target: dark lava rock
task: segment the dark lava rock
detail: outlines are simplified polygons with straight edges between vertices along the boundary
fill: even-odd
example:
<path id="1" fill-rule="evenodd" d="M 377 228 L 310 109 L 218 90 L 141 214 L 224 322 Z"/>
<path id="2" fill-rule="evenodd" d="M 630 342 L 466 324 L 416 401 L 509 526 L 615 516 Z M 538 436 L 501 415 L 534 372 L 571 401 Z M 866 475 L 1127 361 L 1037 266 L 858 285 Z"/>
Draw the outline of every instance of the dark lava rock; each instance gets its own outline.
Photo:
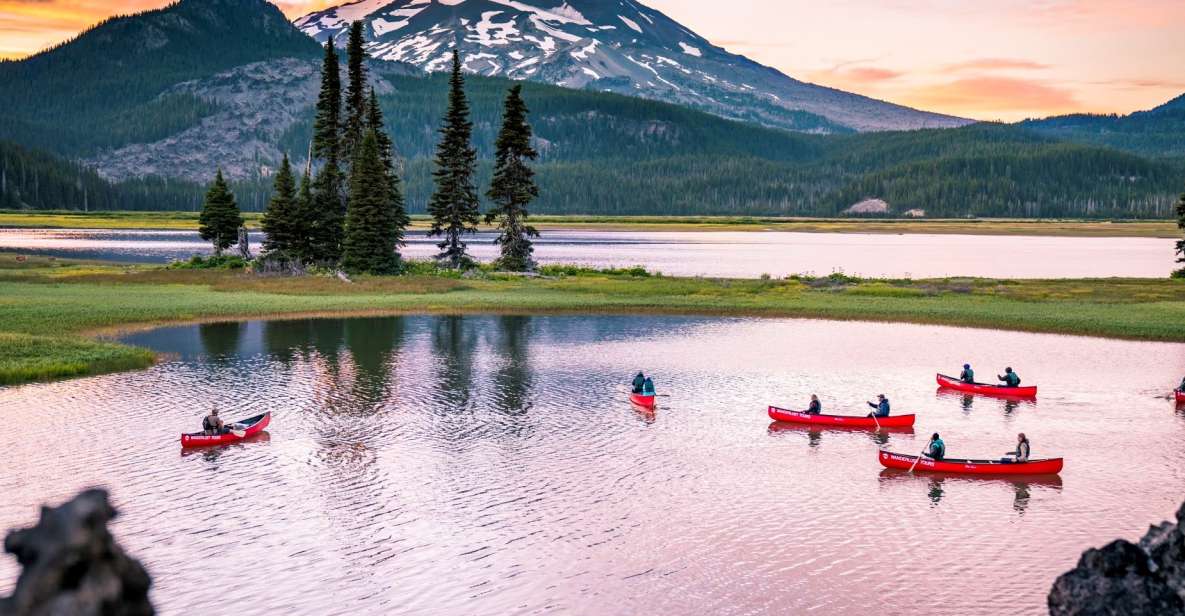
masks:
<path id="1" fill-rule="evenodd" d="M 1119 539 L 1099 549 L 1091 548 L 1084 553 L 1075 568 L 1056 579 L 1048 598 L 1048 607 L 1053 616 L 1156 615 L 1185 615 L 1185 543 L 1182 528 L 1185 524 L 1185 505 L 1177 512 L 1177 524 L 1167 522 L 1151 527 L 1138 545 Z"/>
<path id="2" fill-rule="evenodd" d="M 39 523 L 32 527 L 11 531 L 4 540 L 4 550 L 14 555 L 23 569 L 12 596 L 0 599 L 0 616 L 152 616 L 155 612 L 147 596 L 152 581 L 143 566 L 118 547 L 106 524 L 117 515 L 104 490 L 92 489 L 80 494 L 72 500 L 56 508 L 42 507 Z"/>

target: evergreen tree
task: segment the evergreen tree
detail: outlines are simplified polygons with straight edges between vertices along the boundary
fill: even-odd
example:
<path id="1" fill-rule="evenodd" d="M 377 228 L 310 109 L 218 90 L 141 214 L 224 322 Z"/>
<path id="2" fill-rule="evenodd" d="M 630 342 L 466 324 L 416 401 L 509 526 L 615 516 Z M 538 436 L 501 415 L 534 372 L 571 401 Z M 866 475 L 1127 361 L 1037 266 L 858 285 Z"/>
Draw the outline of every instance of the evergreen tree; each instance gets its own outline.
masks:
<path id="1" fill-rule="evenodd" d="M 522 85 L 516 85 L 509 90 L 505 101 L 502 126 L 496 141 L 495 165 L 493 178 L 487 196 L 495 204 L 485 217 L 487 224 L 497 221 L 500 233 L 495 242 L 501 246 L 501 255 L 497 263 L 500 268 L 512 271 L 530 271 L 535 267 L 532 258 L 533 247 L 530 238 L 539 236 L 538 230 L 526 223 L 528 216 L 527 205 L 540 194 L 534 179 L 534 171 L 526 162 L 537 159 L 538 155 L 531 145 L 532 130 L 527 120 L 528 109 L 521 97 Z"/>
<path id="2" fill-rule="evenodd" d="M 302 233 L 301 214 L 298 208 L 295 180 L 287 154 L 285 154 L 275 178 L 273 193 L 261 221 L 262 229 L 265 233 L 264 248 L 265 252 L 280 252 L 292 256 L 297 256 Z"/>
<path id="3" fill-rule="evenodd" d="M 325 44 L 325 53 L 322 67 L 320 92 L 316 107 L 316 114 L 314 124 L 313 157 L 337 164 L 340 160 L 341 102 L 341 93 L 340 70 L 338 59 L 331 37 Z"/>
<path id="4" fill-rule="evenodd" d="M 479 219 L 479 204 L 473 177 L 476 169 L 476 153 L 471 143 L 472 127 L 458 52 L 454 49 L 447 110 L 440 132 L 442 136 L 437 148 L 434 173 L 435 190 L 426 208 L 434 219 L 428 236 L 443 236 L 443 240 L 437 245 L 441 252 L 436 256 L 437 260 L 453 268 L 466 267 L 472 264 L 461 236 L 467 233 L 474 233 Z"/>
<path id="5" fill-rule="evenodd" d="M 1185 193 L 1182 193 L 1176 205 L 1176 211 L 1178 218 L 1177 224 L 1180 229 L 1185 230 Z M 1178 256 L 1176 262 L 1180 264 L 1185 264 L 1185 240 L 1178 240 L 1176 243 L 1176 253 Z M 1172 275 L 1175 277 L 1185 278 L 1185 268 L 1180 268 Z"/>
<path id="6" fill-rule="evenodd" d="M 355 149 L 359 146 L 364 134 L 367 111 L 367 101 L 366 90 L 367 74 L 365 62 L 367 56 L 364 48 L 363 23 L 355 20 L 350 27 L 347 49 L 347 65 L 348 81 L 345 102 L 346 117 L 343 126 L 342 159 L 352 159 Z"/>
<path id="7" fill-rule="evenodd" d="M 397 266 L 396 243 L 397 233 L 391 200 L 390 183 L 379 149 L 379 141 L 373 129 L 368 128 L 352 162 L 349 186 L 350 192 L 349 206 L 345 226 L 346 231 L 342 261 L 343 268 L 354 273 L 386 274 L 395 272 Z"/>
<path id="8" fill-rule="evenodd" d="M 311 243 L 311 224 L 316 218 L 313 211 L 312 180 L 307 167 L 302 176 L 300 186 L 296 196 L 296 217 L 299 222 L 299 228 L 294 238 L 293 257 L 305 262 L 311 261 L 312 248 Z"/>
<path id="9" fill-rule="evenodd" d="M 238 230 L 244 222 L 234 197 L 224 179 L 220 168 L 213 183 L 207 192 L 199 220 L 199 235 L 204 240 L 212 242 L 217 256 L 221 256 L 223 250 L 235 244 L 238 239 Z"/>
<path id="10" fill-rule="evenodd" d="M 389 199 L 395 231 L 395 237 L 396 247 L 402 246 L 406 229 L 411 222 L 406 210 L 399 171 L 396 167 L 392 142 L 385 130 L 383 117 L 376 92 L 371 88 L 367 110 L 366 128 L 375 133 L 378 148 L 389 186 Z"/>

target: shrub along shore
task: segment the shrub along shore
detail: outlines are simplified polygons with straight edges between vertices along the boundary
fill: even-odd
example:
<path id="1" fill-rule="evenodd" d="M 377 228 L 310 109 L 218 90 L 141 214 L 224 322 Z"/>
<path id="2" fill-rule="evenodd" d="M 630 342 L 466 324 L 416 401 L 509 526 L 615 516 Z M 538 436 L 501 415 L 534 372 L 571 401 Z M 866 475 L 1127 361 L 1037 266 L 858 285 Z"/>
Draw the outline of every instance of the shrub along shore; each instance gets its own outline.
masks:
<path id="1" fill-rule="evenodd" d="M 166 324 L 248 319 L 413 314 L 503 313 L 528 314 L 659 314 L 813 318 L 937 324 L 1134 339 L 1185 342 L 1185 281 L 1162 279 L 1003 280 L 978 279 L 865 280 L 839 276 L 769 280 L 681 278 L 652 275 L 640 269 L 598 271 L 569 267 L 542 267 L 539 276 L 505 275 L 483 269 L 466 275 L 417 262 L 402 276 L 361 276 L 348 283 L 329 275 L 266 277 L 233 270 L 131 266 L 31 257 L 18 261 L 16 255 L 0 254 L 0 385 L 142 368 L 155 361 L 152 352 L 100 339 L 115 332 Z"/>

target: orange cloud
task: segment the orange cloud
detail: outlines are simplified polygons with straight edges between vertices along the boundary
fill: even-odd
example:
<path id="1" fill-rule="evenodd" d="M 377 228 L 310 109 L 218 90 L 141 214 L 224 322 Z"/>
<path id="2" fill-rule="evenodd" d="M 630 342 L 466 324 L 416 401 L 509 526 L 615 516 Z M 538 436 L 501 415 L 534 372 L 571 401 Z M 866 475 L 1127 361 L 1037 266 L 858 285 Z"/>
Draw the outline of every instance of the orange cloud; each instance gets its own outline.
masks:
<path id="1" fill-rule="evenodd" d="M 1011 69 L 1030 70 L 1050 69 L 1049 65 L 1028 60 L 1004 58 L 979 58 L 944 66 L 942 72 L 959 72 L 967 70 L 1007 70 Z"/>
<path id="2" fill-rule="evenodd" d="M 936 108 L 980 118 L 1010 118 L 1080 111 L 1082 107 L 1070 91 L 1031 80 L 997 76 L 974 76 L 939 84 L 924 86 L 904 94 L 902 98 L 906 104 L 923 108 Z"/>

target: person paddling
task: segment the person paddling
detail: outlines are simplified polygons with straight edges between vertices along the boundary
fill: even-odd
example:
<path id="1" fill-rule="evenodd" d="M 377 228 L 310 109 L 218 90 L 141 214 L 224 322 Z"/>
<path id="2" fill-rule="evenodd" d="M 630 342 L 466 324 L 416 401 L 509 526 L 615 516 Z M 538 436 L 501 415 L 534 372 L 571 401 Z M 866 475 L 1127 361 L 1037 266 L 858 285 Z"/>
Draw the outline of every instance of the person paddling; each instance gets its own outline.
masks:
<path id="1" fill-rule="evenodd" d="M 1004 455 L 1013 456 L 1012 459 L 1005 458 L 1001 461 L 1007 462 L 1024 463 L 1029 460 L 1031 449 L 1029 441 L 1024 433 L 1019 433 L 1017 449 Z"/>
<path id="2" fill-rule="evenodd" d="M 945 456 L 945 445 L 938 432 L 932 434 L 932 436 L 928 445 L 927 449 L 924 453 L 925 456 L 936 460 L 942 460 Z"/>
<path id="3" fill-rule="evenodd" d="M 1021 381 L 1020 377 L 1015 373 L 1011 367 L 1006 367 L 1004 376 L 998 375 L 998 380 L 1003 381 L 1004 383 L 1004 387 L 1014 388 L 1019 386 Z"/>
<path id="4" fill-rule="evenodd" d="M 647 379 L 641 371 L 634 378 L 632 384 L 632 393 L 637 394 L 641 394 L 643 390 L 644 385 Z"/>
<path id="5" fill-rule="evenodd" d="M 1178 388 L 1177 391 L 1185 392 L 1185 378 L 1183 378 L 1181 383 Z"/>
<path id="6" fill-rule="evenodd" d="M 806 413 L 812 415 L 816 415 L 821 414 L 822 408 L 821 403 L 816 395 L 812 393 L 810 403 Z"/>
<path id="7" fill-rule="evenodd" d="M 656 394 L 655 387 L 653 381 L 650 377 L 645 377 L 643 383 L 641 395 L 646 396 L 655 396 Z"/>
<path id="8" fill-rule="evenodd" d="M 967 383 L 974 383 L 974 372 L 972 369 L 970 364 L 964 364 L 964 365 L 959 377 L 962 382 Z"/>
<path id="9" fill-rule="evenodd" d="M 874 412 L 868 414 L 867 417 L 875 417 L 879 418 L 888 417 L 890 414 L 890 403 L 884 394 L 878 394 L 878 402 L 868 402 L 868 405 L 874 409 Z"/>
<path id="10" fill-rule="evenodd" d="M 219 412 L 217 407 L 213 407 L 209 415 L 203 418 L 203 430 L 206 435 L 220 435 L 226 432 L 225 423 L 219 418 Z"/>

